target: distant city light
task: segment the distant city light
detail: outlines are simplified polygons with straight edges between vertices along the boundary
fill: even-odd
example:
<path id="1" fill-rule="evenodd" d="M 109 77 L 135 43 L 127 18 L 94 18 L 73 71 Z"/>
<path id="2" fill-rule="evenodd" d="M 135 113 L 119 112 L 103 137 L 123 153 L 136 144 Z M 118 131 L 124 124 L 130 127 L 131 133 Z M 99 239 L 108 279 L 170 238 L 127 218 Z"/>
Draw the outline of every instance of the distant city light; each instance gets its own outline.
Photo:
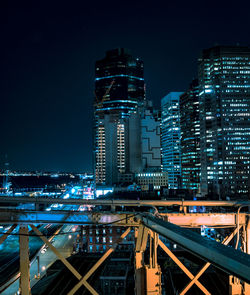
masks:
<path id="1" fill-rule="evenodd" d="M 98 197 L 102 195 L 105 195 L 111 192 L 112 193 L 113 192 L 113 188 L 109 188 L 111 189 L 96 189 L 96 197 Z"/>

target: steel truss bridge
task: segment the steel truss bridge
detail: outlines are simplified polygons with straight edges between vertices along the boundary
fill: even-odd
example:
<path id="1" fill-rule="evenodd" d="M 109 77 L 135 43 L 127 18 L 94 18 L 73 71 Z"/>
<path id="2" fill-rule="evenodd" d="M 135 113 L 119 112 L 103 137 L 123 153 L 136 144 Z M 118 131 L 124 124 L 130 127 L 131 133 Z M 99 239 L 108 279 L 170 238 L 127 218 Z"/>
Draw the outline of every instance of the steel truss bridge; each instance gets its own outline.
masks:
<path id="1" fill-rule="evenodd" d="M 249 208 L 250 202 L 224 201 L 182 201 L 178 200 L 164 201 L 100 200 L 92 200 L 40 198 L 11 198 L 0 198 L 0 203 L 12 203 L 34 204 L 34 210 L 28 210 L 22 209 L 18 210 L 8 207 L 0 208 L 0 224 L 11 224 L 10 229 L 0 237 L 0 245 L 19 224 L 20 264 L 20 291 L 22 295 L 31 294 L 29 267 L 29 226 L 72 273 L 79 281 L 67 295 L 74 295 L 80 287 L 85 286 L 91 294 L 98 294 L 94 288 L 87 282 L 90 277 L 115 250 L 118 244 L 134 229 L 135 239 L 135 291 L 136 295 L 149 294 L 162 294 L 161 285 L 161 270 L 157 260 L 157 247 L 162 248 L 166 253 L 191 280 L 179 295 L 184 295 L 194 284 L 205 294 L 211 294 L 199 280 L 201 276 L 211 264 L 229 274 L 229 295 L 250 295 L 250 214 L 242 211 L 243 206 Z M 85 274 L 80 274 L 62 255 L 38 229 L 34 224 L 47 224 L 45 223 L 62 224 L 73 224 L 82 225 L 97 224 L 127 227 L 122 235 Z M 197 274 L 193 274 L 162 241 L 162 236 L 204 260 L 205 264 Z M 209 227 L 231 228 L 231 233 L 220 243 L 203 237 L 187 228 L 197 228 L 205 225 Z M 93 206 L 91 211 L 78 211 L 70 210 L 42 211 L 36 210 L 40 204 L 55 204 Z M 204 206 L 209 213 L 189 213 L 192 206 Z M 175 206 L 175 213 L 159 213 L 158 208 Z M 144 262 L 145 249 L 149 248 L 148 264 Z M 96 206 L 104 206 L 109 209 L 102 211 L 95 210 Z M 141 209 L 145 206 L 151 208 L 150 212 L 144 213 Z M 236 239 L 236 245 L 229 247 L 230 242 Z"/>

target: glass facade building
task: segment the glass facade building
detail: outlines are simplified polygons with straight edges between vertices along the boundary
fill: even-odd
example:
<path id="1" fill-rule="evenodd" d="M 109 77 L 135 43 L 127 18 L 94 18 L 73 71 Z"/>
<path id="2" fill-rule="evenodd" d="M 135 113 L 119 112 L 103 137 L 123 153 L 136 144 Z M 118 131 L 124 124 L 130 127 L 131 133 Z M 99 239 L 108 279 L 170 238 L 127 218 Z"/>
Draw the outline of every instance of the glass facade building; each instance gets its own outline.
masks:
<path id="1" fill-rule="evenodd" d="M 140 118 L 140 107 L 144 104 L 145 96 L 144 91 L 143 62 L 139 59 L 132 56 L 128 50 L 120 48 L 106 52 L 105 58 L 96 62 L 95 71 L 95 95 L 96 97 L 94 107 L 94 156 L 95 178 L 96 184 L 102 184 L 111 185 L 118 182 L 120 178 L 119 174 L 133 173 L 140 172 L 141 166 Z"/>
<path id="2" fill-rule="evenodd" d="M 180 139 L 181 135 L 180 130 L 180 122 L 179 101 L 180 97 L 184 92 L 172 92 L 167 95 L 161 100 L 161 136 L 162 158 L 162 168 L 164 172 L 168 172 L 168 185 L 169 189 L 176 189 L 181 187 L 181 152 Z"/>
<path id="3" fill-rule="evenodd" d="M 180 96 L 180 117 L 181 139 L 181 160 L 182 182 L 182 186 L 184 189 L 188 189 L 197 194 L 200 190 L 200 128 L 199 105 L 199 88 L 198 79 L 192 81 L 188 90 L 184 94 Z"/>
<path id="4" fill-rule="evenodd" d="M 199 68 L 198 72 L 199 82 L 200 116 L 201 132 L 200 144 L 201 150 L 201 191 L 203 195 L 218 196 L 222 198 L 249 198 L 249 192 L 250 150 L 250 48 L 237 46 L 233 47 L 225 46 L 219 46 L 203 51 L 199 63 Z"/>

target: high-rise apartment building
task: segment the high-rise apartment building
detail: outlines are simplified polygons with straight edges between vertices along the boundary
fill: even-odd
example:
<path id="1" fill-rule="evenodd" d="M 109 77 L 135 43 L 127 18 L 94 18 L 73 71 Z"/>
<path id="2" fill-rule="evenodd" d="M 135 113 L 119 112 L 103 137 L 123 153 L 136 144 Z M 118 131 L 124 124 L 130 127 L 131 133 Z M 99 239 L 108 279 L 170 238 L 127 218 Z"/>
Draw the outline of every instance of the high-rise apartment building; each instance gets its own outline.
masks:
<path id="1" fill-rule="evenodd" d="M 161 129 L 162 133 L 161 135 L 162 157 L 162 168 L 164 172 L 168 172 L 168 184 L 170 189 L 176 189 L 181 187 L 181 160 L 180 137 L 181 137 L 180 130 L 180 122 L 179 101 L 180 97 L 184 92 L 171 92 L 163 98 L 162 97 L 161 104 Z"/>
<path id="2" fill-rule="evenodd" d="M 143 62 L 139 59 L 132 56 L 128 50 L 120 48 L 106 52 L 105 58 L 96 62 L 95 75 L 95 86 L 96 102 L 95 100 L 94 152 L 95 178 L 96 184 L 102 184 L 111 185 L 119 181 L 121 174 L 136 173 L 141 171 L 141 165 L 140 108 L 143 106 L 145 98 L 144 87 Z"/>
<path id="3" fill-rule="evenodd" d="M 249 196 L 250 147 L 250 48 L 237 46 L 233 47 L 225 46 L 219 46 L 203 51 L 199 63 L 199 85 L 201 137 L 200 141 L 201 155 L 201 191 L 203 195 L 217 195 L 223 198 L 230 197 L 244 198 Z"/>
<path id="4" fill-rule="evenodd" d="M 199 87 L 198 80 L 194 79 L 190 85 L 189 89 L 184 94 L 180 96 L 180 117 L 181 139 L 181 155 L 182 187 L 196 193 L 200 191 L 200 128 L 199 105 Z"/>

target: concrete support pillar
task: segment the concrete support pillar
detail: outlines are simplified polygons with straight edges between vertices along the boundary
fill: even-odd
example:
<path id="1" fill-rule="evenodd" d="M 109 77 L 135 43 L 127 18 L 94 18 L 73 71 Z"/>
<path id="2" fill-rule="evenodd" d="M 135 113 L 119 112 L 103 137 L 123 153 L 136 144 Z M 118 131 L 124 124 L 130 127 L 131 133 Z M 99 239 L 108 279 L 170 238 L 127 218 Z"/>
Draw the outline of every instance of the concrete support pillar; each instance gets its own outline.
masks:
<path id="1" fill-rule="evenodd" d="M 19 239 L 20 259 L 20 291 L 22 295 L 29 295 L 31 294 L 30 285 L 30 271 L 29 250 L 29 236 L 28 225 L 20 225 L 19 232 Z"/>

